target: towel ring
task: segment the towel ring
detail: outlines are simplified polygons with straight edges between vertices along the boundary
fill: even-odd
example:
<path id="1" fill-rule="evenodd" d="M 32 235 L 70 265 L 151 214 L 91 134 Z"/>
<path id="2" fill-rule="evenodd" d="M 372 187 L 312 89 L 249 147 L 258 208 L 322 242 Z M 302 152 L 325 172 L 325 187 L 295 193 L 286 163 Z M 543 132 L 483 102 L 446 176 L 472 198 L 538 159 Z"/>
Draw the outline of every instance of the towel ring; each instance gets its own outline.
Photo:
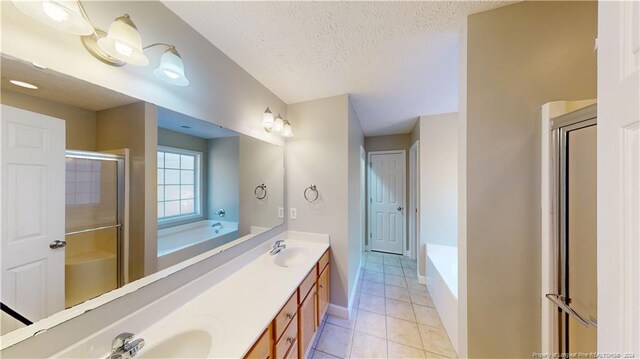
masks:
<path id="1" fill-rule="evenodd" d="M 257 186 L 254 191 L 255 197 L 260 200 L 263 200 L 267 195 L 267 189 L 265 184 L 264 183 L 262 184 Z"/>
<path id="2" fill-rule="evenodd" d="M 314 202 L 318 199 L 319 195 L 319 193 L 316 186 L 312 184 L 304 190 L 304 198 L 309 202 Z M 314 196 L 309 196 L 309 191 L 313 192 L 316 195 Z"/>

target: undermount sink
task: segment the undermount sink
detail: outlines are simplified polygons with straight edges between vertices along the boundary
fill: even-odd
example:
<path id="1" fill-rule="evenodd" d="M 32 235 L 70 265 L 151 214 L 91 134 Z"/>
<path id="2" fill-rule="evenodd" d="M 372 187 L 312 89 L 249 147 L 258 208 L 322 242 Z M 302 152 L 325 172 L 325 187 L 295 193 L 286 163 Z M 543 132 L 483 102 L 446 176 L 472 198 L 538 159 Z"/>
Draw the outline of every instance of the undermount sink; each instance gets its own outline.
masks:
<path id="1" fill-rule="evenodd" d="M 190 330 L 192 331 L 183 332 L 167 339 L 157 344 L 147 343 L 148 347 L 141 349 L 138 355 L 139 358 L 207 358 L 211 351 L 212 343 L 212 339 L 210 334 L 203 330 Z"/>
<path id="2" fill-rule="evenodd" d="M 298 265 L 304 263 L 308 260 L 309 256 L 309 250 L 305 248 L 297 247 L 293 248 L 286 248 L 279 253 L 275 255 L 274 262 L 277 266 L 284 267 L 290 267 Z"/>

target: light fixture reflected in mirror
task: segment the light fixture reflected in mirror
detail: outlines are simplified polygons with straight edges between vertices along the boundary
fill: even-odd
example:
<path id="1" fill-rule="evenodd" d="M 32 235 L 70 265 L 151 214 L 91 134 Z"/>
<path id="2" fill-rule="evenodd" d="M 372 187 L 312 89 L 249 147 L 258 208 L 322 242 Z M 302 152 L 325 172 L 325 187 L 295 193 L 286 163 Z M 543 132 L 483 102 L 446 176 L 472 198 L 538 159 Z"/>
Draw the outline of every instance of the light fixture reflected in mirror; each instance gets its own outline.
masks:
<path id="1" fill-rule="evenodd" d="M 27 15 L 49 26 L 68 33 L 78 35 L 88 35 L 93 33 L 93 28 L 89 21 L 83 16 L 81 6 L 79 2 L 70 0 L 45 0 L 41 1 L 13 1 L 14 5 L 21 11 Z"/>
<path id="2" fill-rule="evenodd" d="M 267 108 L 263 115 L 262 125 L 267 132 L 271 132 L 273 128 L 274 124 L 274 118 L 272 113 L 268 107 Z"/>
<path id="3" fill-rule="evenodd" d="M 180 56 L 174 46 L 170 46 L 163 54 L 160 59 L 160 64 L 154 71 L 154 75 L 158 78 L 168 83 L 178 86 L 189 86 L 189 80 L 185 77 L 184 70 L 184 65 Z M 156 44 L 145 47 L 147 48 L 155 45 Z"/>
<path id="4" fill-rule="evenodd" d="M 128 14 L 124 14 L 113 21 L 110 26 L 106 37 L 100 38 L 97 42 L 99 47 L 110 56 L 131 65 L 140 66 L 146 66 L 149 62 L 143 51 L 141 37 L 135 25 Z"/>
<path id="5" fill-rule="evenodd" d="M 279 134 L 283 137 L 293 137 L 293 133 L 292 128 L 289 122 L 283 119 L 279 113 L 274 120 L 274 118 L 272 113 L 268 107 L 263 114 L 262 126 L 268 133 L 272 133 Z"/>

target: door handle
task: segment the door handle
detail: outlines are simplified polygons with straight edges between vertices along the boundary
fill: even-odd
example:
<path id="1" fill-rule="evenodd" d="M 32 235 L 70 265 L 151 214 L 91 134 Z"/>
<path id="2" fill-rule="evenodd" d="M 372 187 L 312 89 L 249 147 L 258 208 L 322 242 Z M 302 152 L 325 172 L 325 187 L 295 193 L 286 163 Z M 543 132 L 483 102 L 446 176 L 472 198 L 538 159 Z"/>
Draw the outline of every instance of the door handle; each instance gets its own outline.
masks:
<path id="1" fill-rule="evenodd" d="M 592 326 L 597 328 L 597 323 L 592 320 L 585 319 L 573 309 L 563 301 L 562 296 L 552 293 L 548 293 L 550 294 L 546 294 L 546 297 L 565 312 L 578 321 L 578 322 L 586 327 Z"/>
<path id="2" fill-rule="evenodd" d="M 398 206 L 397 209 L 398 211 L 402 211 L 403 209 L 403 207 L 402 206 Z"/>
<path id="3" fill-rule="evenodd" d="M 62 240 L 55 240 L 51 242 L 50 241 L 49 247 L 52 249 L 57 249 L 66 247 L 66 241 Z"/>

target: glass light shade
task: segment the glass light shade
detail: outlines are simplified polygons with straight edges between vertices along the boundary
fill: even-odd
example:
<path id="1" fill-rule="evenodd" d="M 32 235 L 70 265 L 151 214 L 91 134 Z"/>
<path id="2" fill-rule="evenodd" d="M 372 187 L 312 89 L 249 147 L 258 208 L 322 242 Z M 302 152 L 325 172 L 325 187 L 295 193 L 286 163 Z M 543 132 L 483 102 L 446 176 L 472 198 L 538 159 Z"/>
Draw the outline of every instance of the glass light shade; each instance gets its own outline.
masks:
<path id="1" fill-rule="evenodd" d="M 90 23 L 82 14 L 77 1 L 67 0 L 58 0 L 24 1 L 14 0 L 13 3 L 20 11 L 44 24 L 54 28 L 58 30 L 77 35 L 88 35 L 92 34 L 94 30 Z"/>
<path id="2" fill-rule="evenodd" d="M 274 125 L 274 118 L 272 113 L 268 107 L 263 114 L 262 126 L 268 131 L 272 130 L 272 129 Z"/>
<path id="3" fill-rule="evenodd" d="M 141 66 L 146 66 L 149 62 L 143 51 L 141 37 L 135 25 L 131 20 L 128 14 L 117 18 L 111 23 L 106 37 L 99 39 L 97 43 L 101 50 L 113 57 L 132 65 Z"/>
<path id="4" fill-rule="evenodd" d="M 288 138 L 293 136 L 292 128 L 289 122 L 287 121 L 286 121 L 283 126 L 282 134 L 281 135 Z"/>
<path id="5" fill-rule="evenodd" d="M 273 131 L 278 132 L 278 133 L 282 131 L 284 126 L 284 121 L 280 115 L 278 115 L 275 119 L 274 124 Z"/>
<path id="6" fill-rule="evenodd" d="M 168 83 L 178 86 L 189 86 L 189 80 L 185 77 L 184 70 L 184 65 L 178 52 L 172 47 L 165 51 L 161 57 L 159 66 L 153 72 L 156 77 Z"/>

